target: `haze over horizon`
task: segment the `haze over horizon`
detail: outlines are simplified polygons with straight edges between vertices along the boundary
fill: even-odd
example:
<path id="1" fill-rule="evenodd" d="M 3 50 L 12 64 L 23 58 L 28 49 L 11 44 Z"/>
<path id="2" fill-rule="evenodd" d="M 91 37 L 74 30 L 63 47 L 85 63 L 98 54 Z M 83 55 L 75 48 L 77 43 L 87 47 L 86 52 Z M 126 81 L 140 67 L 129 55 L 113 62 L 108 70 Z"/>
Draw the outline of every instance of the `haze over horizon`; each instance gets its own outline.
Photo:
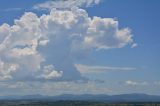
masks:
<path id="1" fill-rule="evenodd" d="M 20 0 L 1 0 L 0 3 L 0 96 L 13 95 L 32 95 L 36 94 L 45 95 L 76 94 L 107 94 L 111 95 L 122 94 L 130 94 L 135 93 L 155 95 L 160 95 L 160 41 L 160 29 L 160 14 L 158 14 L 158 10 L 160 10 L 160 0 L 117 0 L 39 0 L 32 0 L 28 1 Z"/>

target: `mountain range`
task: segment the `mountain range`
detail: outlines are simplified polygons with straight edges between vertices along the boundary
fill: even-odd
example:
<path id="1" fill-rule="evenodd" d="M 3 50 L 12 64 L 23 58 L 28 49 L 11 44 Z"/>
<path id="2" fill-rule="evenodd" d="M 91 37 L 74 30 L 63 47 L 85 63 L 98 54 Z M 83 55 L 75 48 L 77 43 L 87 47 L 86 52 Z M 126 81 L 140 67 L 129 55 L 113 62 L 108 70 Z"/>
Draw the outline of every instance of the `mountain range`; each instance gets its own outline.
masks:
<path id="1" fill-rule="evenodd" d="M 0 96 L 0 100 L 45 100 L 58 101 L 62 100 L 67 101 L 78 101 L 76 100 L 85 101 L 92 101 L 109 102 L 160 102 L 160 96 L 156 95 L 139 94 L 133 93 L 135 94 L 128 94 L 112 95 L 106 95 L 100 94 L 96 95 L 90 94 L 74 95 L 70 94 L 65 94 L 57 96 L 51 96 L 37 95 L 33 95 L 17 96 L 14 95 L 10 96 Z"/>

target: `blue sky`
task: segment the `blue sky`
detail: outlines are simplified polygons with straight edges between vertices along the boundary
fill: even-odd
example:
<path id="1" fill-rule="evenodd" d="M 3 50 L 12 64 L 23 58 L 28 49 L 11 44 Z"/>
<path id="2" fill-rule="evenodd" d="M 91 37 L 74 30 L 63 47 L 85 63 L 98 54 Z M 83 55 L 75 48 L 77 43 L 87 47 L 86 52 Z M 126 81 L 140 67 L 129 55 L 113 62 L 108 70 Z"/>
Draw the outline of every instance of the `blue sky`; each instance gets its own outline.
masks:
<path id="1" fill-rule="evenodd" d="M 56 95 L 65 93 L 80 94 L 86 93 L 101 94 L 111 94 L 138 93 L 143 93 L 160 95 L 160 80 L 159 76 L 160 64 L 160 45 L 159 38 L 160 33 L 159 29 L 160 25 L 160 14 L 158 14 L 158 10 L 160 10 L 160 0 L 112 0 L 89 0 L 92 2 L 87 2 L 87 0 L 80 0 L 80 2 L 69 0 L 65 2 L 61 1 L 34 0 L 30 1 L 14 0 L 1 0 L 0 3 L 0 78 L 0 91 L 1 95 L 10 95 L 15 94 L 20 95 L 33 94 Z M 4 40 L 8 37 L 9 40 Z M 14 22 L 15 19 L 19 21 Z M 127 28 L 126 31 L 122 29 Z M 95 16 L 100 18 L 94 18 Z M 72 8 L 74 2 L 74 7 Z"/>

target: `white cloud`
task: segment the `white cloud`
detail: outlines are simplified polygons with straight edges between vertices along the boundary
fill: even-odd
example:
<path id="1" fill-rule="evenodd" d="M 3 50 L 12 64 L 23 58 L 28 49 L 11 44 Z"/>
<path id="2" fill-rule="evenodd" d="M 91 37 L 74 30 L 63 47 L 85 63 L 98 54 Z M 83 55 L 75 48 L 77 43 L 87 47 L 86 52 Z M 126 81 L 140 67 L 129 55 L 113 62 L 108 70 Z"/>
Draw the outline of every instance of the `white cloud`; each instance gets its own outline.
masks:
<path id="1" fill-rule="evenodd" d="M 17 64 L 4 63 L 4 62 L 0 60 L 0 80 L 7 80 L 12 78 L 11 74 L 15 71 L 17 70 L 18 66 Z"/>
<path id="2" fill-rule="evenodd" d="M 84 7 L 82 6 L 87 7 L 95 4 L 99 4 L 101 0 L 51 0 L 53 1 L 49 0 L 51 1 L 47 1 L 43 3 L 37 4 L 32 8 L 36 9 L 49 10 L 50 10 L 54 8 L 61 9 L 68 9 L 74 7 Z"/>
<path id="3" fill-rule="evenodd" d="M 39 42 L 39 46 L 40 45 L 44 46 L 48 44 L 49 40 L 42 40 Z"/>
<path id="4" fill-rule="evenodd" d="M 43 73 L 37 78 L 43 78 L 48 80 L 56 78 L 62 77 L 63 73 L 62 71 L 56 71 L 52 65 L 47 65 L 49 66 L 45 66 L 43 70 Z"/>
<path id="5" fill-rule="evenodd" d="M 134 86 L 138 84 L 138 83 L 134 81 L 129 80 L 124 82 L 128 85 L 133 85 Z"/>
<path id="6" fill-rule="evenodd" d="M 124 47 L 125 45 L 133 42 L 132 40 L 132 36 L 129 29 L 127 28 L 126 28 L 119 30 L 118 27 L 118 21 L 115 20 L 111 18 L 105 18 L 103 19 L 99 17 L 94 17 L 92 21 L 90 22 L 88 30 L 87 35 L 85 38 L 85 43 L 89 46 L 94 47 L 100 49 L 118 48 Z"/>
<path id="7" fill-rule="evenodd" d="M 138 46 L 138 45 L 139 44 L 135 43 L 133 44 L 132 44 L 131 48 L 134 48 Z"/>
<path id="8" fill-rule="evenodd" d="M 144 86 L 148 85 L 148 82 L 139 82 L 129 80 L 125 81 L 126 86 L 127 85 L 136 86 Z"/>
<path id="9" fill-rule="evenodd" d="M 108 71 L 130 71 L 135 70 L 135 68 L 129 67 L 116 67 L 102 66 L 91 66 L 79 64 L 74 65 L 76 66 L 79 71 L 83 74 L 88 73 L 102 73 Z"/>
<path id="10" fill-rule="evenodd" d="M 83 55 L 86 56 L 85 53 L 89 53 L 92 50 L 99 49 L 103 49 L 120 48 L 125 46 L 125 45 L 133 43 L 132 35 L 128 28 L 120 29 L 118 27 L 118 21 L 111 18 L 105 18 L 95 17 L 93 18 L 89 17 L 86 11 L 82 9 L 77 8 L 73 8 L 70 10 L 60 10 L 52 9 L 50 14 L 45 14 L 39 17 L 35 13 L 29 12 L 25 13 L 21 18 L 15 21 L 14 25 L 11 26 L 7 24 L 0 25 L 0 56 L 1 64 L 3 63 L 2 70 L 1 68 L 0 73 L 8 73 L 6 74 L 1 74 L 1 78 L 7 78 L 20 80 L 23 79 L 33 80 L 40 76 L 44 78 L 44 79 L 48 79 L 61 78 L 61 80 L 77 80 L 82 79 L 80 72 L 75 68 L 74 61 L 83 51 Z M 54 67 L 53 70 L 46 70 L 47 65 Z M 116 70 L 117 68 L 107 67 L 111 70 Z M 130 70 L 129 68 L 123 68 L 123 70 Z M 104 70 L 108 68 L 106 67 L 101 69 Z M 14 70 L 10 67 L 15 67 Z"/>

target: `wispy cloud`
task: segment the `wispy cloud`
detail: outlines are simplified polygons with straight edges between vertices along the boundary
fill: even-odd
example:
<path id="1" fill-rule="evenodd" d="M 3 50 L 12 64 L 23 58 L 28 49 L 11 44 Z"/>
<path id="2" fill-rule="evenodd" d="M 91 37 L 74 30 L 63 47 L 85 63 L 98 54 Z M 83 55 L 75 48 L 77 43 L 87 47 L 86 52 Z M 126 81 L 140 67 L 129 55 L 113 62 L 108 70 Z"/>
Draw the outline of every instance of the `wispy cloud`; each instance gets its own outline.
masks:
<path id="1" fill-rule="evenodd" d="M 103 66 L 91 66 L 79 64 L 77 64 L 75 65 L 80 72 L 84 74 L 87 73 L 102 73 L 108 71 L 129 71 L 136 70 L 136 68 L 130 67 L 117 67 Z"/>
<path id="2" fill-rule="evenodd" d="M 129 80 L 125 81 L 126 86 L 127 85 L 134 86 L 145 86 L 149 84 L 150 83 L 143 81 L 145 82 L 132 81 L 133 80 Z"/>
<path id="3" fill-rule="evenodd" d="M 37 4 L 33 7 L 35 9 L 50 10 L 54 8 L 61 9 L 66 9 L 74 7 L 88 7 L 92 5 L 99 4 L 101 0 L 49 0 L 51 1 L 47 1 L 43 3 Z"/>
<path id="4" fill-rule="evenodd" d="M 131 48 L 135 48 L 139 45 L 137 43 L 133 43 L 135 44 L 132 44 Z"/>

